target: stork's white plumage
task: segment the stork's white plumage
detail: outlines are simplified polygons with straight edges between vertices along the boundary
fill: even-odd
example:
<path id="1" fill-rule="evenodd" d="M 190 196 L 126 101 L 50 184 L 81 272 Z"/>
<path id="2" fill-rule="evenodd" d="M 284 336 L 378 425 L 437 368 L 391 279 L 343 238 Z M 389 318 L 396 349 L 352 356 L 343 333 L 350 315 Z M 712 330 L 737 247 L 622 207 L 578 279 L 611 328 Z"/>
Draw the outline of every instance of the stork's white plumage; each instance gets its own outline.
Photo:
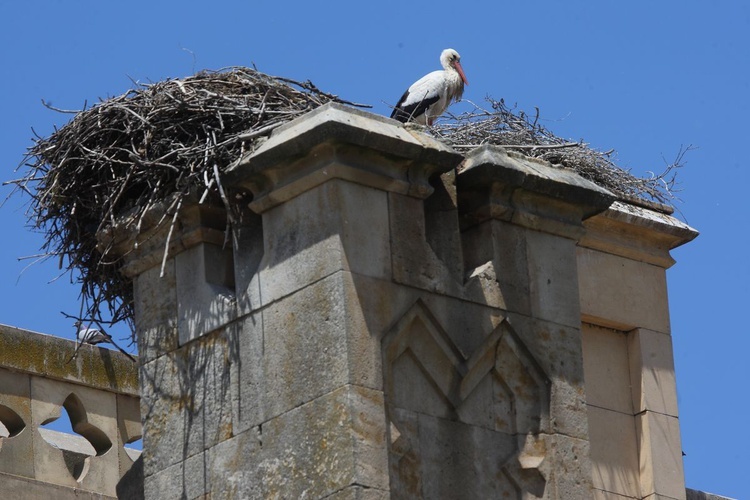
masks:
<path id="1" fill-rule="evenodd" d="M 425 125 L 431 125 L 447 108 L 454 101 L 460 100 L 464 89 L 464 84 L 468 85 L 463 69 L 460 63 L 460 56 L 455 50 L 448 48 L 441 53 L 440 61 L 444 69 L 429 73 L 410 86 L 396 105 L 390 117 L 403 122 L 412 121 Z"/>

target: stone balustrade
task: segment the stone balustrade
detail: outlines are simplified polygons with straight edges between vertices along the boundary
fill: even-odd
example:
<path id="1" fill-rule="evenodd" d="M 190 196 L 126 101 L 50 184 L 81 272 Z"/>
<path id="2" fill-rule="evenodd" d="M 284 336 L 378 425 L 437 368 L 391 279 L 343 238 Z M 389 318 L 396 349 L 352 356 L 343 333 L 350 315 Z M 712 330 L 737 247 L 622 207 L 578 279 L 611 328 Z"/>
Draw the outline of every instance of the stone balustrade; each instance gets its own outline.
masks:
<path id="1" fill-rule="evenodd" d="M 0 480 L 5 498 L 70 498 L 135 497 L 142 496 L 142 471 L 134 464 L 141 452 L 125 446 L 141 438 L 137 365 L 117 351 L 86 345 L 80 346 L 76 355 L 76 342 L 0 324 Z M 77 434 L 70 434 L 45 427 L 59 418 L 69 418 L 71 427 Z"/>

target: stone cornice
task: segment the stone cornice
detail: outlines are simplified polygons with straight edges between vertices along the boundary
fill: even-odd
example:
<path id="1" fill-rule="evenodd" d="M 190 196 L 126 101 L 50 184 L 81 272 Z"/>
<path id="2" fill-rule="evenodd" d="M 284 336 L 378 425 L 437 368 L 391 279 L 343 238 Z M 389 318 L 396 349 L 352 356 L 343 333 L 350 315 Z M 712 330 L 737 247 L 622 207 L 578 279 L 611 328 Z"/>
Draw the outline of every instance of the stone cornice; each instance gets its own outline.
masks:
<path id="1" fill-rule="evenodd" d="M 671 267 L 675 262 L 669 254 L 670 250 L 689 242 L 698 236 L 698 231 L 670 215 L 618 201 L 602 213 L 587 220 L 584 224 L 587 230 L 585 236 L 579 241 L 579 246 L 585 247 L 667 268 Z"/>
<path id="2" fill-rule="evenodd" d="M 462 226 L 466 228 L 489 219 L 502 220 L 541 231 L 577 239 L 583 234 L 582 221 L 606 209 L 616 199 L 612 193 L 570 171 L 553 167 L 548 163 L 510 152 L 498 146 L 485 145 L 468 153 L 458 178 L 459 204 L 463 217 Z"/>
<path id="3" fill-rule="evenodd" d="M 335 103 L 329 103 L 275 130 L 267 141 L 229 168 L 225 176 L 225 183 L 250 190 L 255 196 L 250 208 L 261 213 L 333 178 L 338 178 L 373 187 L 421 198 L 427 197 L 433 190 L 428 181 L 432 175 L 450 170 L 461 162 L 462 156 L 431 137 L 417 132 L 413 133 L 395 121 Z"/>

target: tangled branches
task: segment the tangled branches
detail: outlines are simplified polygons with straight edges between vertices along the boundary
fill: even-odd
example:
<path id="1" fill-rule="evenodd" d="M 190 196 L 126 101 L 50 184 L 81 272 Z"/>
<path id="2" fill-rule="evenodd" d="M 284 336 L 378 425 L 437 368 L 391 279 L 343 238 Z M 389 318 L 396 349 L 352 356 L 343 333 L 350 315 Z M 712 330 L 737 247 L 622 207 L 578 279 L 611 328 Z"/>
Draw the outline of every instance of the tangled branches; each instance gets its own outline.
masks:
<path id="1" fill-rule="evenodd" d="M 70 122 L 47 138 L 37 137 L 25 156 L 26 174 L 12 183 L 31 197 L 29 216 L 30 225 L 44 234 L 43 254 L 59 258 L 61 268 L 76 272 L 81 286 L 82 309 L 77 319 L 100 324 L 111 324 L 124 320 L 133 323 L 132 284 L 120 275 L 117 258 L 97 248 L 97 233 L 125 213 L 138 220 L 157 203 L 172 200 L 167 213 L 174 213 L 188 192 L 203 192 L 202 198 L 218 203 L 227 202 L 220 184 L 220 172 L 276 127 L 330 101 L 347 102 L 319 90 L 311 83 L 269 76 L 248 68 L 236 67 L 214 72 L 202 72 L 194 76 L 139 86 L 123 95 L 109 99 L 76 114 Z"/>
<path id="2" fill-rule="evenodd" d="M 435 133 L 457 150 L 469 150 L 484 144 L 493 144 L 547 161 L 556 166 L 572 170 L 587 179 L 611 191 L 625 201 L 641 204 L 650 200 L 657 203 L 660 209 L 670 211 L 664 204 L 669 204 L 675 197 L 674 192 L 676 171 L 682 164 L 684 154 L 692 147 L 682 148 L 675 161 L 667 165 L 663 172 L 647 178 L 639 178 L 617 166 L 612 160 L 613 150 L 602 152 L 595 150 L 585 143 L 567 141 L 555 135 L 539 123 L 539 109 L 533 117 L 522 111 L 518 112 L 508 108 L 503 100 L 498 101 L 487 97 L 491 110 L 483 109 L 475 105 L 475 109 L 457 116 L 452 116 L 451 120 L 437 124 L 434 128 Z"/>
<path id="3" fill-rule="evenodd" d="M 132 283 L 120 273 L 123 263 L 118 255 L 102 247 L 96 236 L 124 215 L 138 224 L 155 212 L 164 213 L 160 223 L 169 224 L 170 235 L 177 212 L 187 196 L 197 195 L 202 200 L 232 210 L 220 182 L 223 171 L 246 152 L 251 151 L 278 126 L 330 101 L 360 106 L 321 91 L 312 84 L 265 75 L 249 68 L 237 67 L 214 72 L 203 72 L 191 77 L 143 85 L 75 114 L 71 121 L 48 137 L 37 137 L 24 158 L 25 175 L 9 183 L 30 196 L 29 223 L 44 235 L 43 256 L 59 258 L 60 267 L 71 272 L 81 287 L 81 312 L 67 316 L 90 323 L 111 325 L 124 320 L 132 326 L 133 314 Z M 674 175 L 682 156 L 663 173 L 648 179 L 637 178 L 613 164 L 611 152 L 601 153 L 582 143 L 571 143 L 558 138 L 538 123 L 538 117 L 514 112 L 502 102 L 489 99 L 491 111 L 479 108 L 438 125 L 430 131 L 461 152 L 486 143 L 499 145 L 574 171 L 630 201 L 643 198 L 665 203 L 673 198 Z"/>

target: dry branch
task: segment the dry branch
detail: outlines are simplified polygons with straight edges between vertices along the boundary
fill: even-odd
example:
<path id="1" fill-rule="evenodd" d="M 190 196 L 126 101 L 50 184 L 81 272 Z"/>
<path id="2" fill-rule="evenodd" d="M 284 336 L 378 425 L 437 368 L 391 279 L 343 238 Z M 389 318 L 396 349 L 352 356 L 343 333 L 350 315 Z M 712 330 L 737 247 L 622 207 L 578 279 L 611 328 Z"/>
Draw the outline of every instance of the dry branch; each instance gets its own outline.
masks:
<path id="1" fill-rule="evenodd" d="M 23 162 L 27 168 L 25 176 L 9 182 L 32 198 L 28 216 L 31 227 L 45 234 L 43 255 L 60 258 L 60 267 L 71 271 L 81 286 L 82 310 L 79 319 L 100 324 L 111 324 L 124 320 L 133 324 L 132 284 L 118 272 L 123 262 L 116 256 L 97 249 L 97 233 L 128 212 L 139 224 L 151 207 L 177 194 L 160 223 L 171 224 L 169 232 L 171 237 L 176 212 L 188 192 L 203 192 L 202 200 L 227 206 L 230 201 L 221 184 L 221 172 L 244 153 L 253 149 L 255 142 L 282 124 L 330 101 L 349 103 L 319 89 L 311 83 L 272 77 L 248 68 L 236 67 L 214 72 L 202 72 L 184 79 L 175 79 L 139 86 L 122 95 L 108 99 L 75 114 L 71 121 L 48 137 L 36 137 Z M 48 108 L 65 113 L 71 113 L 45 103 Z"/>
<path id="2" fill-rule="evenodd" d="M 202 72 L 190 77 L 142 85 L 77 113 L 67 124 L 47 137 L 36 136 L 24 159 L 25 175 L 8 182 L 31 197 L 29 225 L 46 236 L 41 255 L 59 258 L 60 267 L 70 271 L 81 287 L 81 310 L 76 319 L 101 326 L 126 321 L 133 327 L 132 283 L 119 273 L 123 259 L 97 247 L 97 234 L 126 213 L 140 231 L 141 224 L 161 207 L 159 225 L 170 223 L 166 245 L 173 233 L 177 212 L 187 194 L 199 194 L 201 201 L 227 207 L 227 228 L 232 227 L 232 206 L 221 182 L 224 169 L 258 144 L 278 126 L 330 101 L 360 106 L 319 90 L 314 84 L 265 75 L 249 68 L 237 67 L 214 72 Z M 540 125 L 538 109 L 533 117 L 507 108 L 503 101 L 488 100 L 492 109 L 479 108 L 440 123 L 431 131 L 445 142 L 462 151 L 490 142 L 568 168 L 630 200 L 644 197 L 664 203 L 673 197 L 674 173 L 682 162 L 682 153 L 664 173 L 642 180 L 617 167 L 611 160 L 611 151 L 602 154 L 583 143 L 560 139 Z"/>
<path id="3" fill-rule="evenodd" d="M 473 149 L 483 144 L 493 144 L 533 157 L 545 160 L 556 166 L 572 170 L 587 179 L 611 191 L 625 201 L 639 203 L 655 202 L 661 208 L 675 199 L 676 170 L 683 164 L 684 153 L 692 148 L 681 148 L 675 161 L 666 165 L 662 172 L 647 178 L 639 178 L 616 165 L 613 160 L 614 149 L 602 153 L 583 142 L 572 142 L 558 137 L 539 123 L 539 109 L 532 115 L 509 108 L 502 99 L 498 101 L 488 97 L 489 110 L 475 105 L 473 110 L 456 116 L 451 115 L 449 120 L 437 124 L 433 129 L 434 133 L 457 150 Z"/>

